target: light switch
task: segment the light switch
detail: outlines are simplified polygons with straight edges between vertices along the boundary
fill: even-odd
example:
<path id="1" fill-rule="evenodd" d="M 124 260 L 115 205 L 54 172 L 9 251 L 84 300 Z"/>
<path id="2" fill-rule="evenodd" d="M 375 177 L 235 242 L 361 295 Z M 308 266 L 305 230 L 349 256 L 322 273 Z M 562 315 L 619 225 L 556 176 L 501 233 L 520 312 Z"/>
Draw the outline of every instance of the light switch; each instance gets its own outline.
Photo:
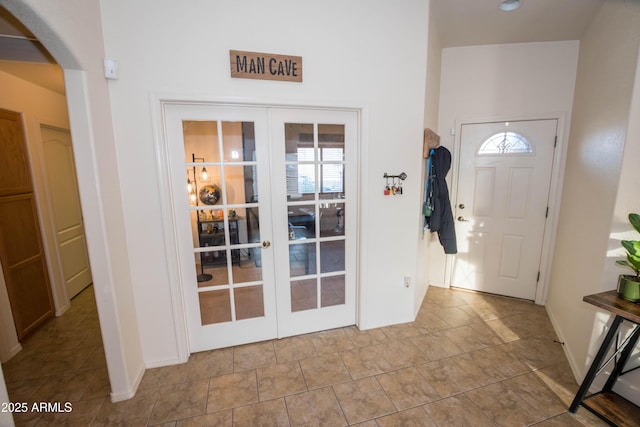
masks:
<path id="1" fill-rule="evenodd" d="M 114 79 L 114 80 L 118 78 L 118 62 L 114 59 L 109 58 L 105 58 L 103 64 L 104 62 L 104 69 L 105 77 L 108 79 Z"/>

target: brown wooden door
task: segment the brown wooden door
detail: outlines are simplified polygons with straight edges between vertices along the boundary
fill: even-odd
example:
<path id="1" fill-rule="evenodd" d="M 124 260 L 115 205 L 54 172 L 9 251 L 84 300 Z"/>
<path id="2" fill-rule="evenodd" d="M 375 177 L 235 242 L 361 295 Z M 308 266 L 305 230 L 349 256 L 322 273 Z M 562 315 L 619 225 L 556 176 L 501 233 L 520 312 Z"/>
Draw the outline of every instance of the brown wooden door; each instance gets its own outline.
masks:
<path id="1" fill-rule="evenodd" d="M 53 315 L 54 311 L 53 303 L 32 185 L 29 162 L 20 115 L 9 111 L 0 110 L 0 258 L 18 338 L 22 339 Z"/>

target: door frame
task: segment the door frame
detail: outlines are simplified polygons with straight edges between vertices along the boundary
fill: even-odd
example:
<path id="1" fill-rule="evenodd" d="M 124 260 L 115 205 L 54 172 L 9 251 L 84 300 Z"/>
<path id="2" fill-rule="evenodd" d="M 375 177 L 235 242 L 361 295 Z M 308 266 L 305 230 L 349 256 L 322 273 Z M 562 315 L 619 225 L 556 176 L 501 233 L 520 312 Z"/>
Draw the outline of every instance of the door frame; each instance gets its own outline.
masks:
<path id="1" fill-rule="evenodd" d="M 493 122 L 506 122 L 542 120 L 557 120 L 557 143 L 553 156 L 552 171 L 549 195 L 549 210 L 543 238 L 540 266 L 540 276 L 536 290 L 534 302 L 539 305 L 545 305 L 548 293 L 549 283 L 556 237 L 565 167 L 567 146 L 569 129 L 566 125 L 568 113 L 560 112 L 544 114 L 490 116 L 486 117 L 462 119 L 456 120 L 455 128 L 451 129 L 454 133 L 454 146 L 453 153 L 454 159 L 452 167 L 450 197 L 452 206 L 457 205 L 457 196 L 460 168 L 459 164 L 460 160 L 462 125 L 479 124 Z M 455 255 L 446 258 L 445 281 L 450 288 L 452 283 Z"/>
<path id="2" fill-rule="evenodd" d="M 355 112 L 358 117 L 356 159 L 354 164 L 357 168 L 358 183 L 365 172 L 362 167 L 364 163 L 362 158 L 365 152 L 363 141 L 363 124 L 368 116 L 367 107 L 357 107 L 347 105 L 307 102 L 302 103 L 251 99 L 241 99 L 222 97 L 199 97 L 192 95 L 182 95 L 159 93 L 152 93 L 149 98 L 152 105 L 152 119 L 156 166 L 158 175 L 157 179 L 160 197 L 161 219 L 163 226 L 164 247 L 166 255 L 166 261 L 172 299 L 172 306 L 177 346 L 177 363 L 185 363 L 190 357 L 189 333 L 186 315 L 186 305 L 183 293 L 182 276 L 178 251 L 177 220 L 174 214 L 174 197 L 171 188 L 169 153 L 167 137 L 167 120 L 164 106 L 175 105 L 199 105 L 217 107 L 229 107 L 298 109 L 335 110 Z M 355 233 L 356 255 L 356 297 L 355 308 L 356 326 L 362 322 L 360 309 L 365 293 L 361 286 L 361 232 L 362 226 L 360 221 Z M 359 184 L 355 190 L 356 214 L 360 218 L 362 200 L 362 193 Z M 146 368 L 156 367 L 153 363 Z M 161 362 L 158 366 L 167 365 Z"/>

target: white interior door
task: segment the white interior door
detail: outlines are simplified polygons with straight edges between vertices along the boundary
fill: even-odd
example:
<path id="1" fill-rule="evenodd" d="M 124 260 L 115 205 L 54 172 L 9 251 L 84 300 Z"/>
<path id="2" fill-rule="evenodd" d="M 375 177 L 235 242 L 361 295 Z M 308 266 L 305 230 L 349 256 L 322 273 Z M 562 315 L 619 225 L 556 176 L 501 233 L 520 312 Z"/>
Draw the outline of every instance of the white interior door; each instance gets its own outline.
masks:
<path id="1" fill-rule="evenodd" d="M 460 159 L 456 204 L 454 211 L 458 244 L 458 253 L 455 258 L 452 285 L 458 287 L 526 299 L 534 300 L 537 286 L 546 219 L 557 125 L 557 120 L 534 120 L 526 121 L 474 124 L 462 125 Z"/>
<path id="2" fill-rule="evenodd" d="M 278 321 L 279 336 L 283 337 L 355 324 L 356 272 L 357 164 L 358 115 L 354 112 L 341 111 L 276 109 L 271 111 L 272 151 L 274 220 L 276 239 L 276 262 Z"/>
<path id="3" fill-rule="evenodd" d="M 41 129 L 48 195 L 52 208 L 55 226 L 56 240 L 61 260 L 68 298 L 72 298 L 92 282 L 92 278 L 85 235 L 73 155 L 71 135 L 69 131 L 42 126 Z"/>
<path id="4" fill-rule="evenodd" d="M 345 147 L 347 138 L 356 148 L 357 122 L 345 124 L 345 118 L 319 111 L 196 105 L 165 105 L 165 112 L 168 156 L 180 266 L 180 276 L 186 308 L 190 350 L 197 351 L 225 347 L 355 323 L 355 239 L 347 236 L 355 236 L 355 199 L 346 198 L 345 188 L 351 188 L 355 196 L 355 178 L 346 178 L 346 158 L 356 158 Z M 299 123 L 302 116 L 312 126 L 295 135 L 305 141 L 304 147 L 329 157 L 303 160 L 289 156 L 287 123 Z M 298 171 L 312 170 L 310 187 Z M 314 282 L 315 290 L 313 307 L 306 298 Z M 296 218 L 290 211 L 294 206 L 307 216 Z M 298 220 L 304 221 L 291 229 L 287 223 Z M 330 133 L 331 147 L 321 141 Z M 350 176 L 355 177 L 355 167 Z"/>
<path id="5" fill-rule="evenodd" d="M 168 152 L 178 244 L 182 287 L 186 309 L 190 351 L 199 351 L 259 341 L 276 337 L 277 333 L 273 260 L 269 169 L 268 117 L 266 109 L 183 105 L 167 105 L 165 109 L 168 140 Z"/>

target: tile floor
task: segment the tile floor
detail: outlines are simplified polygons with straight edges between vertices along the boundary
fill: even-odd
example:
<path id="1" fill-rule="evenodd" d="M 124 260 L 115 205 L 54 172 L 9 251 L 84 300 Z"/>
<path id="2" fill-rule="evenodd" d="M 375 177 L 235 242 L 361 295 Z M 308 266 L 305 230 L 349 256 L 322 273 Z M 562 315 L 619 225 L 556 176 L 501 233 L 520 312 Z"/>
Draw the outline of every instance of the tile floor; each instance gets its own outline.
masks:
<path id="1" fill-rule="evenodd" d="M 3 366 L 10 398 L 15 402 L 72 402 L 72 411 L 68 413 L 24 413 L 13 416 L 17 426 L 198 426 L 464 426 L 575 426 L 604 424 L 583 409 L 573 416 L 566 411 L 577 386 L 544 309 L 530 303 L 491 296 L 431 287 L 415 322 L 366 331 L 351 327 L 231 348 L 193 354 L 186 364 L 147 370 L 135 398 L 113 404 L 109 399 L 109 387 L 92 287 L 86 290 L 73 300 L 72 309 L 63 316 L 55 319 L 24 342 L 24 350 Z"/>

